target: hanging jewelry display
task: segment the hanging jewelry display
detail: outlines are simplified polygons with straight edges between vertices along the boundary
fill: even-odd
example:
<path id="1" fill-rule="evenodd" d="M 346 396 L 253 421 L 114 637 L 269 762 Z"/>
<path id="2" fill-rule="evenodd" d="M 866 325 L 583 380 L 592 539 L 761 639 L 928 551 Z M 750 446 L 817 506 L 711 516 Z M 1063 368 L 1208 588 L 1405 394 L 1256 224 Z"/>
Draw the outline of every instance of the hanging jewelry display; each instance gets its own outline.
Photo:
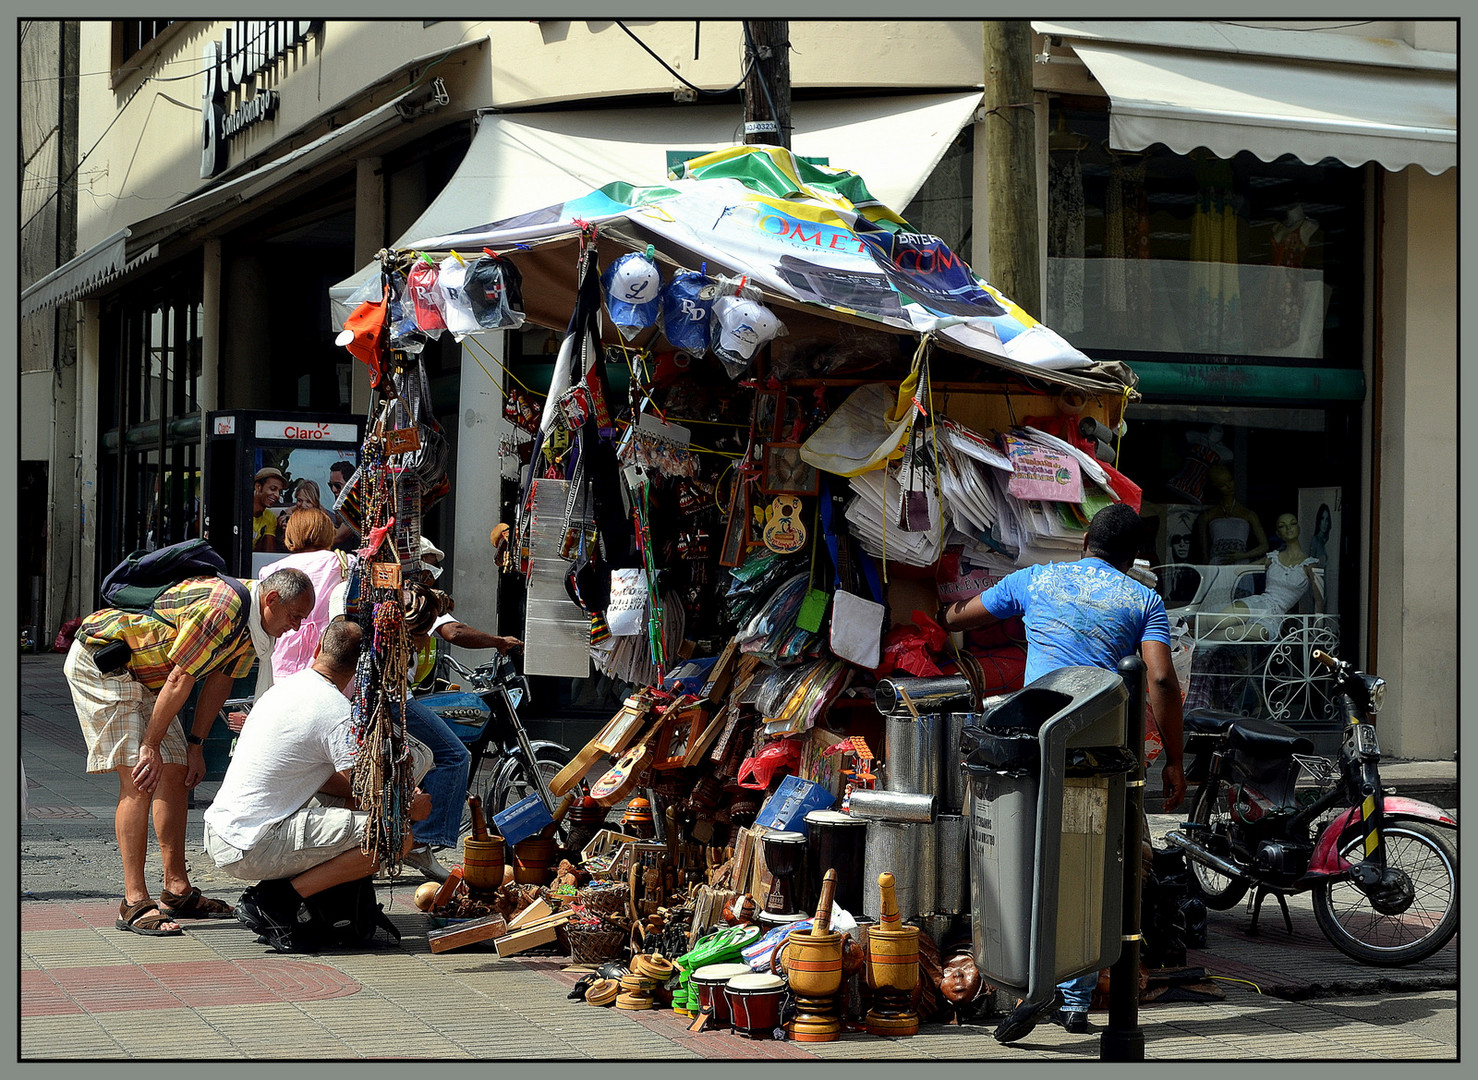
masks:
<path id="1" fill-rule="evenodd" d="M 357 617 L 367 647 L 362 648 L 356 677 L 352 716 L 359 744 L 353 776 L 352 792 L 369 817 L 361 850 L 377 860 L 383 872 L 398 876 L 403 839 L 410 826 L 408 814 L 413 788 L 413 774 L 404 720 L 411 653 L 401 579 L 402 553 L 419 542 L 420 482 L 394 461 L 392 450 L 401 447 L 387 426 L 398 391 L 392 386 L 381 391 L 388 394 L 362 448 L 360 480 L 363 538 L 360 565 L 350 583 L 350 617 Z M 418 530 L 414 538 L 405 537 L 408 525 Z"/>

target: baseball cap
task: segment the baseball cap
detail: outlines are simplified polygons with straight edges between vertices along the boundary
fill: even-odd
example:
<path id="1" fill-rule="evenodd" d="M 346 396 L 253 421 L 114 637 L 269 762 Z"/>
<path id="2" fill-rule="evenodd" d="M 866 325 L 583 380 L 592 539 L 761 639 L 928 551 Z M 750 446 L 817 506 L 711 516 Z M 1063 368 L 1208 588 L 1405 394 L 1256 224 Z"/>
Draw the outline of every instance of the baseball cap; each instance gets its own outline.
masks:
<path id="1" fill-rule="evenodd" d="M 419 540 L 419 548 L 418 553 L 420 560 L 420 568 L 432 575 L 433 579 L 438 579 L 442 572 L 442 567 L 425 561 L 428 556 L 439 560 L 444 560 L 444 553 L 425 537 L 421 536 Z"/>
<path id="2" fill-rule="evenodd" d="M 268 466 L 260 469 L 254 474 L 254 483 L 259 483 L 270 478 L 276 478 L 282 481 L 286 484 L 286 477 L 280 470 L 274 467 Z"/>
<path id="3" fill-rule="evenodd" d="M 778 335 L 783 328 L 781 322 L 767 307 L 754 301 L 733 296 L 723 296 L 713 302 L 711 321 L 712 350 L 724 363 L 731 376 L 736 376 L 748 366 L 758 348 Z"/>
<path id="4" fill-rule="evenodd" d="M 355 357 L 367 365 L 371 374 L 371 386 L 378 385 L 381 367 L 381 358 L 387 330 L 389 300 L 387 295 L 378 302 L 367 301 L 359 305 L 345 321 L 343 329 L 335 339 L 337 344 L 344 347 Z"/>
<path id="5" fill-rule="evenodd" d="M 630 338 L 639 330 L 655 323 L 658 312 L 661 277 L 655 263 L 644 254 L 633 252 L 621 256 L 610 265 L 602 275 L 601 281 L 605 291 L 607 308 L 613 321 L 624 336 Z"/>
<path id="6" fill-rule="evenodd" d="M 459 340 L 468 333 L 479 332 L 481 328 L 466 298 L 464 287 L 468 269 L 467 263 L 455 254 L 450 254 L 440 263 L 436 289 L 441 298 L 441 311 L 448 330 Z"/>
<path id="7" fill-rule="evenodd" d="M 418 260 L 407 274 L 406 292 L 410 295 L 415 321 L 418 329 L 435 337 L 447 327 L 440 307 L 441 299 L 436 288 L 439 271 L 435 265 Z"/>
<path id="8" fill-rule="evenodd" d="M 521 326 L 525 321 L 521 288 L 521 274 L 515 264 L 489 252 L 469 265 L 464 291 L 475 318 L 482 329 L 512 329 Z"/>
<path id="9" fill-rule="evenodd" d="M 660 293 L 658 323 L 664 336 L 675 348 L 696 356 L 702 356 L 709 347 L 709 318 L 717 287 L 701 273 L 687 271 L 675 275 Z"/>

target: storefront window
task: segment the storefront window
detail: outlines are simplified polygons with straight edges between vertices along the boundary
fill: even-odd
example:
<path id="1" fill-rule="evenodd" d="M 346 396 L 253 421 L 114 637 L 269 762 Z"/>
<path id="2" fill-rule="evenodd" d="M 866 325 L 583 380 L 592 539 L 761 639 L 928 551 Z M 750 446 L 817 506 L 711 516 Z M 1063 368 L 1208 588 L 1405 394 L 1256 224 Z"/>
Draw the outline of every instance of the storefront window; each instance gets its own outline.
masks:
<path id="1" fill-rule="evenodd" d="M 1267 163 L 1246 152 L 1227 162 L 1203 151 L 1183 156 L 1158 145 L 1134 154 L 1109 149 L 1107 111 L 1058 105 L 1053 108 L 1049 152 L 1048 288 L 1045 321 L 1074 344 L 1088 352 L 1171 353 L 1201 357 L 1252 358 L 1340 367 L 1359 367 L 1364 244 L 1362 172 L 1337 162 L 1309 166 L 1289 156 Z"/>
<path id="2" fill-rule="evenodd" d="M 1358 655 L 1358 517 L 1365 278 L 1364 173 L 1335 161 L 1309 166 L 1289 156 L 1267 163 L 1246 152 L 1226 161 L 1202 152 L 1181 156 L 1158 144 L 1138 154 L 1108 147 L 1108 111 L 1100 104 L 1061 99 L 1053 103 L 1049 138 L 1046 323 L 1096 360 L 1126 360 L 1140 377 L 1139 393 L 1117 448 L 1118 466 L 1144 489 L 1143 515 L 1151 522 L 1142 556 L 1155 568 L 1172 621 L 1180 620 L 1191 655 L 1186 706 L 1225 709 L 1301 724 L 1331 724 L 1323 676 L 1309 654 L 1316 648 Z"/>
<path id="3" fill-rule="evenodd" d="M 100 569 L 105 570 L 131 551 L 155 548 L 200 534 L 199 408 L 198 394 L 202 355 L 200 277 L 189 269 L 120 296 L 105 312 L 103 332 L 104 360 L 100 372 L 100 424 L 98 552 Z"/>

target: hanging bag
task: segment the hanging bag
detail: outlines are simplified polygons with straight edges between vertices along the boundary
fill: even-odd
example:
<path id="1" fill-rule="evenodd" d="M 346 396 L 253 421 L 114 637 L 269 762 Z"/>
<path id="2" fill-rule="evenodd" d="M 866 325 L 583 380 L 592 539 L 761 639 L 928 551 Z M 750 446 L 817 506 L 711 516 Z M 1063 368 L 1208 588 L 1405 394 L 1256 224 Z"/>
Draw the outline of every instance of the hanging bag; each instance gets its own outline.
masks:
<path id="1" fill-rule="evenodd" d="M 869 600 L 850 591 L 855 585 L 847 539 L 837 535 L 833 527 L 834 510 L 828 484 L 823 489 L 821 511 L 823 532 L 836 569 L 836 587 L 833 599 L 829 646 L 836 657 L 870 670 L 880 665 L 886 608 L 882 602 L 882 591 L 874 569 L 867 559 L 862 560 L 862 568 L 876 600 Z"/>
<path id="2" fill-rule="evenodd" d="M 927 355 L 930 338 L 926 336 L 921 343 L 914 359 L 913 416 L 898 473 L 900 493 L 896 522 L 901 531 L 918 533 L 931 532 L 939 526 L 941 509 L 938 493 L 938 466 L 932 441 L 933 421 L 929 407 L 930 391 Z"/>

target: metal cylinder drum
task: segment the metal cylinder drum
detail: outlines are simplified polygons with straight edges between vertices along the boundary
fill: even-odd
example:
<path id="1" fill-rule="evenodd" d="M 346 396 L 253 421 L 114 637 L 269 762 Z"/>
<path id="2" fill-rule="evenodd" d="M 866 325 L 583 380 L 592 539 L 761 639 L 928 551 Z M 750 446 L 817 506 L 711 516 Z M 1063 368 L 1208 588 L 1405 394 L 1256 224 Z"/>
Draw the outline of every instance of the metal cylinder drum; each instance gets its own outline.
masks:
<path id="1" fill-rule="evenodd" d="M 961 814 L 940 814 L 935 823 L 937 880 L 937 898 L 935 910 L 939 914 L 958 915 L 970 911 L 970 895 L 968 833 L 968 819 Z"/>
<path id="2" fill-rule="evenodd" d="M 888 792 L 934 793 L 939 790 L 942 732 L 945 722 L 942 714 L 922 714 L 916 719 L 906 713 L 902 715 L 890 715 L 885 718 L 885 733 L 883 783 Z"/>
<path id="3" fill-rule="evenodd" d="M 938 676 L 879 680 L 875 688 L 874 703 L 882 715 L 913 715 L 903 700 L 904 691 L 917 713 L 944 713 L 954 709 L 968 709 L 974 706 L 973 690 L 968 680 L 961 676 Z"/>
<path id="4" fill-rule="evenodd" d="M 932 822 L 937 812 L 937 796 L 931 793 L 864 790 L 852 792 L 849 805 L 851 814 L 855 817 L 899 823 L 923 823 Z M 866 880 L 875 881 L 875 877 Z"/>
<path id="5" fill-rule="evenodd" d="M 937 847 L 934 836 L 934 825 L 927 823 L 906 823 L 875 820 L 869 822 L 864 863 L 864 881 L 875 883 L 883 872 L 891 872 L 894 876 L 895 897 L 901 919 L 906 921 L 916 916 L 929 913 L 937 902 Z M 868 888 L 864 896 L 864 913 L 876 920 L 881 920 L 881 898 L 876 888 Z"/>
<path id="6" fill-rule="evenodd" d="M 939 851 L 937 828 L 934 823 L 916 823 L 909 826 L 915 833 L 916 869 L 916 891 L 919 915 L 932 914 L 938 910 L 939 894 Z"/>
<path id="7" fill-rule="evenodd" d="M 936 789 L 940 797 L 940 813 L 958 814 L 962 812 L 967 791 L 969 786 L 961 763 L 960 743 L 964 728 L 975 720 L 977 714 L 969 712 L 951 712 L 946 715 L 941 749 L 940 786 Z"/>

